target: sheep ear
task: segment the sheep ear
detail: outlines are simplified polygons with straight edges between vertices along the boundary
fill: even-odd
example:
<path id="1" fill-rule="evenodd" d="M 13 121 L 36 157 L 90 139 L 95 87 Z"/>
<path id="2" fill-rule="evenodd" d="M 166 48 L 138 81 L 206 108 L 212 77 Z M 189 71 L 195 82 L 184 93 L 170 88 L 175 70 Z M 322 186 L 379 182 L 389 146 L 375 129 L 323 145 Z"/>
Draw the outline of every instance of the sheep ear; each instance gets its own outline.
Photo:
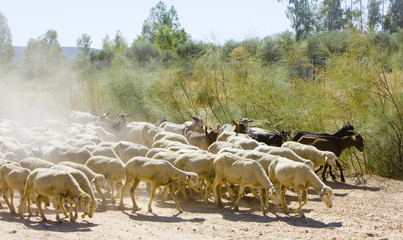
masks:
<path id="1" fill-rule="evenodd" d="M 325 187 L 323 188 L 322 188 L 320 193 L 320 197 L 322 197 L 327 194 L 329 189 Z"/>

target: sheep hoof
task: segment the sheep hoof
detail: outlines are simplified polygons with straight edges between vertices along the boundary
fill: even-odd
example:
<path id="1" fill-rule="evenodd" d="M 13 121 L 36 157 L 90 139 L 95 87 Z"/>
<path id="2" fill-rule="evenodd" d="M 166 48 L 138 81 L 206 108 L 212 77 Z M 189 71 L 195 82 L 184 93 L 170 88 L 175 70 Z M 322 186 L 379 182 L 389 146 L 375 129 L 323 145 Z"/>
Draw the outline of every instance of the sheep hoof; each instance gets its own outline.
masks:
<path id="1" fill-rule="evenodd" d="M 304 213 L 301 213 L 300 216 L 300 218 L 305 218 L 305 217 Z"/>
<path id="2" fill-rule="evenodd" d="M 120 209 L 124 208 L 123 207 L 123 204 L 119 204 L 118 207 Z"/>
<path id="3" fill-rule="evenodd" d="M 150 208 L 149 207 L 148 212 L 152 213 L 152 209 Z"/>

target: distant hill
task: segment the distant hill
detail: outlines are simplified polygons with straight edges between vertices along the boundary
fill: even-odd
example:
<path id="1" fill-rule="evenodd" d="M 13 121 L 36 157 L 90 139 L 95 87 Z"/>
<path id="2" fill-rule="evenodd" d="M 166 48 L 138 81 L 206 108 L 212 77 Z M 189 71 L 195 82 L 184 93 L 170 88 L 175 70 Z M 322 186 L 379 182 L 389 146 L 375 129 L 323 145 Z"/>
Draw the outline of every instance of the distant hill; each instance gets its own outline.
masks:
<path id="1" fill-rule="evenodd" d="M 73 62 L 73 61 L 75 57 L 79 52 L 78 48 L 76 47 L 61 47 L 61 50 L 62 52 L 66 57 L 68 61 Z M 13 62 L 14 64 L 19 63 L 24 55 L 24 52 L 26 47 L 16 46 L 15 47 L 15 54 L 13 60 Z M 91 51 L 98 51 L 98 49 L 91 49 Z"/>

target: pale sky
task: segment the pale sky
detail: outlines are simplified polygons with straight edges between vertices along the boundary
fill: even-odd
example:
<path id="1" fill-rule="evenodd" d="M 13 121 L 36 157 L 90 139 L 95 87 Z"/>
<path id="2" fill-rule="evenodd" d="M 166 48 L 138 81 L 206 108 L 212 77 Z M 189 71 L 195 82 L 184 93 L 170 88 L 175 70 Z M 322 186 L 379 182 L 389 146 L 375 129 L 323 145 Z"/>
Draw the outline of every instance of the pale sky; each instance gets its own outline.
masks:
<path id="1" fill-rule="evenodd" d="M 51 0 L 1 0 L 0 11 L 8 20 L 8 25 L 10 29 L 14 46 L 26 46 L 30 38 L 36 39 L 51 29 L 57 31 L 59 41 L 61 46 L 76 46 L 77 39 L 81 37 L 84 33 L 90 35 L 92 42 L 91 48 L 102 48 L 102 40 L 107 34 L 112 40 L 119 30 L 125 38 L 129 46 L 137 36 L 141 34 L 142 24 L 149 15 L 150 9 L 158 4 L 159 0 L 117 0 L 113 1 L 99 0 L 80 1 L 76 0 L 63 1 Z M 277 0 L 251 0 L 247 1 L 237 0 L 201 0 L 197 1 L 187 0 L 162 0 L 168 9 L 172 6 L 176 8 L 180 23 L 187 33 L 191 35 L 193 40 L 222 44 L 231 39 L 239 41 L 254 37 L 262 38 L 289 30 L 292 31 L 289 19 L 285 15 L 287 1 L 283 0 L 280 4 Z"/>

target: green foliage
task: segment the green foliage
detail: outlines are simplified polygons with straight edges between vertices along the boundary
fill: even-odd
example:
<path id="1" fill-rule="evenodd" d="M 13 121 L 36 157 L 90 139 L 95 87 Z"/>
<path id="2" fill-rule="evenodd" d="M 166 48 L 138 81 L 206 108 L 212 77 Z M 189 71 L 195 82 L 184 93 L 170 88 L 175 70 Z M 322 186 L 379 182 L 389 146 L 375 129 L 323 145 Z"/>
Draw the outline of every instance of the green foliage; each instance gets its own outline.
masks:
<path id="1" fill-rule="evenodd" d="M 261 44 L 257 50 L 257 57 L 265 64 L 269 64 L 276 61 L 280 60 L 282 55 L 281 56 L 280 47 L 278 42 L 275 38 L 271 37 L 265 37 L 262 44 Z"/>
<path id="2" fill-rule="evenodd" d="M 324 0 L 318 15 L 321 27 L 320 26 L 320 31 L 326 31 L 341 30 L 345 24 L 345 20 L 343 18 L 344 13 L 342 8 L 341 7 L 341 0 Z"/>
<path id="3" fill-rule="evenodd" d="M 164 3 L 161 0 L 156 6 L 151 9 L 148 19 L 144 21 L 142 29 L 142 36 L 146 37 L 147 40 L 156 46 L 161 50 L 174 50 L 178 45 L 187 41 L 187 35 L 185 31 L 181 26 L 179 22 L 176 10 L 173 6 L 168 10 Z"/>
<path id="4" fill-rule="evenodd" d="M 142 65 L 143 65 L 150 62 L 154 59 L 158 58 L 160 54 L 157 48 L 146 39 L 142 37 L 139 37 L 135 40 L 134 40 L 131 46 L 128 50 L 128 56 L 132 59 L 133 59 Z"/>
<path id="5" fill-rule="evenodd" d="M 314 23 L 314 16 L 311 5 L 308 0 L 288 0 L 289 3 L 287 7 L 286 15 L 290 20 L 295 33 L 295 37 L 297 41 L 303 40 L 310 34 L 313 29 Z"/>
<path id="6" fill-rule="evenodd" d="M 381 24 L 382 20 L 382 14 L 380 9 L 381 1 L 377 0 L 371 0 L 369 1 L 368 2 L 368 26 L 371 31 L 373 31 L 376 29 L 378 29 Z"/>
<path id="7" fill-rule="evenodd" d="M 201 55 L 204 49 L 203 43 L 199 42 L 191 41 L 193 40 L 189 40 L 184 43 L 179 45 L 176 50 L 177 54 L 180 58 L 187 59 L 192 59 L 197 57 Z"/>
<path id="8" fill-rule="evenodd" d="M 349 41 L 349 33 L 346 31 L 341 32 L 335 31 L 325 33 L 317 34 L 310 36 L 307 40 L 307 51 L 309 59 L 316 59 L 325 58 L 329 57 L 333 55 L 342 53 L 346 51 L 348 47 Z"/>
<path id="9" fill-rule="evenodd" d="M 53 30 L 48 30 L 45 34 L 37 39 L 30 39 L 26 48 L 24 56 L 21 63 L 23 70 L 27 79 L 39 78 L 44 78 L 53 77 L 57 75 L 59 69 L 64 66 L 67 62 L 64 56 L 61 52 L 60 45 L 57 39 L 57 32 Z"/>
<path id="10" fill-rule="evenodd" d="M 14 48 L 12 44 L 12 36 L 9 28 L 7 23 L 7 19 L 0 11 L 0 69 L 4 68 L 11 63 L 15 52 Z"/>
<path id="11" fill-rule="evenodd" d="M 397 32 L 398 30 L 403 28 L 403 2 L 400 0 L 390 0 L 389 8 L 387 13 L 384 18 L 385 18 L 384 23 L 384 30 L 385 30 L 391 33 Z"/>
<path id="12" fill-rule="evenodd" d="M 76 55 L 76 60 L 77 64 L 83 68 L 87 66 L 88 66 L 90 60 L 91 54 L 91 43 L 92 43 L 90 35 L 84 34 L 77 40 L 77 46 L 79 50 L 79 52 L 77 56 Z"/>

